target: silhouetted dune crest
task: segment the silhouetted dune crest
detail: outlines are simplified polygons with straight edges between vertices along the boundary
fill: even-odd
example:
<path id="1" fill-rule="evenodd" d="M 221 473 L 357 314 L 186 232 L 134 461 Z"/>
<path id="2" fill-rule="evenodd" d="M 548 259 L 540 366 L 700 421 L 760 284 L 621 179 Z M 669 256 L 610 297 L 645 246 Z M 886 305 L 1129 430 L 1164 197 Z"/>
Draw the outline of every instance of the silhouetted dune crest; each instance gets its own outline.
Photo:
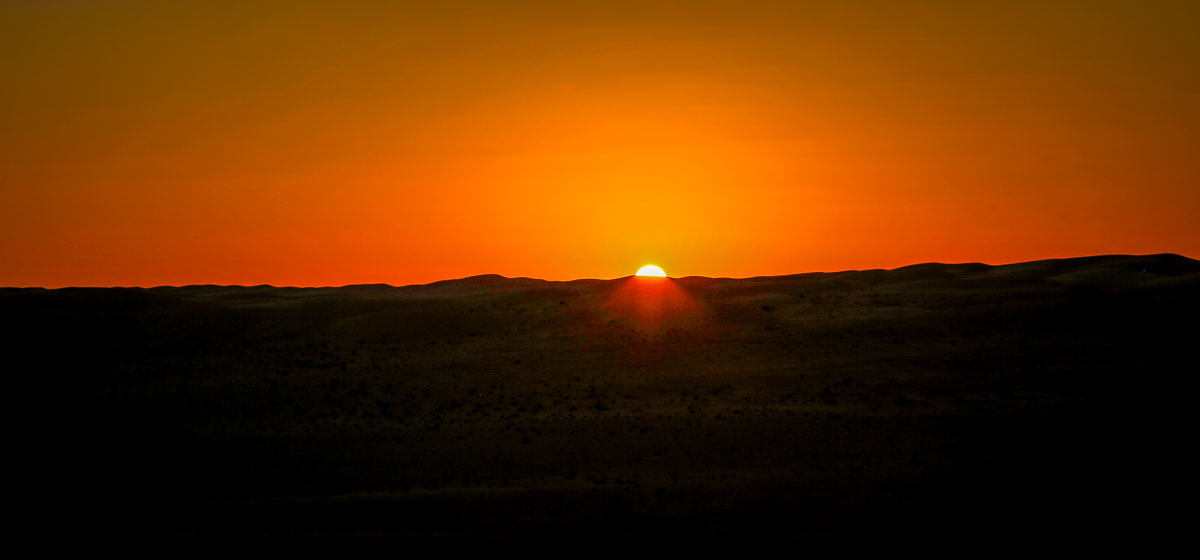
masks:
<path id="1" fill-rule="evenodd" d="M 443 287 L 499 288 L 533 287 L 546 285 L 549 281 L 524 277 L 511 278 L 496 274 L 485 274 L 456 279 L 439 281 L 421 286 L 426 288 Z"/>
<path id="2" fill-rule="evenodd" d="M 1000 265 L 927 263 L 893 269 L 731 278 L 541 280 L 484 275 L 412 286 L 366 285 L 314 288 L 206 285 L 146 288 L 0 289 L 0 330 L 4 330 L 9 414 L 39 428 L 19 425 L 15 459 L 29 503 L 43 508 L 48 530 L 109 535 L 317 535 L 468 536 L 486 534 L 670 535 L 716 527 L 730 535 L 872 536 L 880 526 L 926 541 L 952 534 L 1003 541 L 1024 530 L 1010 521 L 1047 512 L 1024 526 L 1083 535 L 1114 531 L 1153 535 L 1175 522 L 1173 497 L 1192 477 L 1186 458 L 1193 395 L 1185 387 L 1200 361 L 1193 349 L 1200 306 L 1200 262 L 1175 255 L 1107 255 Z"/>
<path id="3" fill-rule="evenodd" d="M 1050 282 L 1078 283 L 1084 281 L 1110 283 L 1125 281 L 1138 282 L 1200 273 L 1200 261 L 1172 253 L 1144 255 L 1103 255 L 1031 261 L 999 265 L 979 263 L 921 263 L 890 269 L 851 270 L 740 278 L 689 276 L 671 279 L 684 287 L 701 289 L 733 283 L 744 289 L 759 289 L 780 284 L 812 281 L 847 287 L 864 287 L 909 284 L 917 285 L 961 282 L 972 286 Z M 253 299 L 257 297 L 298 297 L 334 293 L 350 295 L 429 295 L 433 296 L 486 291 L 519 291 L 614 286 L 635 277 L 629 276 L 612 279 L 584 279 L 554 281 L 525 277 L 507 277 L 497 274 L 483 274 L 422 284 L 396 286 L 384 283 L 353 284 L 336 287 L 300 287 L 263 284 L 249 286 L 204 284 L 139 288 L 115 287 L 111 288 L 73 287 L 53 289 L 33 288 L 0 288 L 0 298 L 26 297 L 43 292 L 57 294 L 59 298 L 86 297 L 99 292 L 105 300 L 132 302 L 146 294 L 204 298 Z"/>

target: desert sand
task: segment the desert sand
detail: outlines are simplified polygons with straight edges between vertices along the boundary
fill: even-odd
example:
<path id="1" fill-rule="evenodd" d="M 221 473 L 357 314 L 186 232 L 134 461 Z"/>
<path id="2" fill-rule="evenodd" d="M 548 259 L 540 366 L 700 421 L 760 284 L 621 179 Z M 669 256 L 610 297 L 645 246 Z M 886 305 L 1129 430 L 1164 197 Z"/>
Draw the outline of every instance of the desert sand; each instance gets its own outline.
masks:
<path id="1" fill-rule="evenodd" d="M 1172 510 L 1192 495 L 1190 414 L 1196 402 L 1191 380 L 1200 370 L 1200 262 L 1175 255 L 1113 255 L 1004 265 L 928 263 L 904 268 L 740 279 L 704 278 L 550 281 L 483 275 L 419 286 L 366 285 L 326 288 L 212 286 L 0 290 L 9 419 L 14 487 L 26 530 L 93 536 L 364 536 L 483 539 L 553 536 L 650 538 L 700 535 L 805 540 L 1060 539 L 1159 539 L 1190 532 L 1190 521 Z"/>

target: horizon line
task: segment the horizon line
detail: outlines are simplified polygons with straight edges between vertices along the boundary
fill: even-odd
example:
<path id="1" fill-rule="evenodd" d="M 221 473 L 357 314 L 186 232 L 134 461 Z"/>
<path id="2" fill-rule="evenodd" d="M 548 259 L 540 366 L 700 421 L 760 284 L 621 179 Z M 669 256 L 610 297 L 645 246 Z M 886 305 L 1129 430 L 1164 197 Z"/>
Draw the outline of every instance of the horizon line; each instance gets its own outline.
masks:
<path id="1" fill-rule="evenodd" d="M 442 279 L 424 283 L 394 285 L 384 282 L 372 282 L 338 285 L 306 286 L 262 284 L 224 284 L 200 283 L 175 285 L 167 284 L 144 286 L 115 285 L 105 286 L 72 285 L 55 287 L 39 286 L 0 286 L 0 289 L 12 290 L 27 289 L 33 290 L 90 289 L 139 289 L 144 290 L 166 288 L 211 287 L 294 289 L 335 289 L 372 287 L 385 288 L 414 288 L 467 280 L 494 277 L 506 280 L 521 280 L 551 283 L 606 282 L 634 278 L 636 274 L 607 279 L 601 278 L 580 278 L 565 280 L 552 280 L 523 276 L 506 276 L 496 273 L 482 273 L 462 277 Z M 892 268 L 872 268 L 798 272 L 781 274 L 738 277 L 693 275 L 679 276 L 666 276 L 670 280 L 698 279 L 719 280 L 748 280 L 818 274 L 835 274 L 874 271 L 894 271 L 916 266 L 931 265 L 953 266 L 974 265 L 997 267 L 1046 262 L 1101 258 L 1126 257 L 1175 257 L 1197 262 L 1197 260 L 1178 253 L 1159 253 L 1137 254 L 1112 253 L 1050 258 L 994 264 L 975 261 L 965 262 L 952 262 L 930 261 L 909 264 Z"/>

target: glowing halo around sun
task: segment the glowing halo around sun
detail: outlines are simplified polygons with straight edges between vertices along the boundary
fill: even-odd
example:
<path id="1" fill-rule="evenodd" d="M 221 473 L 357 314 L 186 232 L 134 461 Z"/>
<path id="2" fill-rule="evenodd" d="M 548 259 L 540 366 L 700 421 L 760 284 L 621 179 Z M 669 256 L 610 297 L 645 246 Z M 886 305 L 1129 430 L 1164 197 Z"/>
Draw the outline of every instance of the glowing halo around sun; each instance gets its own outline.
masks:
<path id="1" fill-rule="evenodd" d="M 666 277 L 665 272 L 659 267 L 655 265 L 645 265 L 637 271 L 636 275 L 640 277 Z"/>

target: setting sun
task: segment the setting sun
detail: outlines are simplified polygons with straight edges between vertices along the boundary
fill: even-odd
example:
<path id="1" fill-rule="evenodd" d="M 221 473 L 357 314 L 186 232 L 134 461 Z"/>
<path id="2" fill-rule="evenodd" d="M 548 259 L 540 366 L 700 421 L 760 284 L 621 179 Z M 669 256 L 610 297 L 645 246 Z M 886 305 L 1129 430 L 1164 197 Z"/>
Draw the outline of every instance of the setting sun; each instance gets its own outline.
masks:
<path id="1" fill-rule="evenodd" d="M 636 274 L 638 276 L 665 277 L 666 275 L 664 271 L 660 267 L 653 265 L 646 265 L 638 270 Z"/>
<path id="2" fill-rule="evenodd" d="M 14 429 L 22 488 L 5 496 L 28 514 L 21 533 L 113 537 L 309 540 L 584 541 L 612 533 L 628 541 L 799 540 L 819 546 L 881 541 L 1111 547 L 1191 545 L 1171 493 L 1198 480 L 1183 459 L 1192 399 L 1176 390 L 1200 364 L 1200 0 L 929 0 L 515 0 L 402 1 L 390 0 L 0 0 L 0 363 L 21 394 L 2 403 L 16 417 L 47 417 L 51 429 Z M 98 460 L 68 471 L 83 450 Z"/>

